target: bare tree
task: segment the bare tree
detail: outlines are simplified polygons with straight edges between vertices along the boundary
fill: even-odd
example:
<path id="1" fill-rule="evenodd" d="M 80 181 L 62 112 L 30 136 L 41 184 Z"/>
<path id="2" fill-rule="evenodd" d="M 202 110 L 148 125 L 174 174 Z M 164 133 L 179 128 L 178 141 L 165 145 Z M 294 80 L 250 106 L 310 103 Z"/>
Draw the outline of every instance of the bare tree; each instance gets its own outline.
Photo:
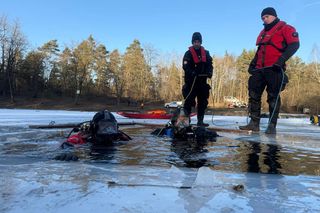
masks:
<path id="1" fill-rule="evenodd" d="M 1 16 L 3 17 L 0 17 L 0 39 L 1 57 L 0 76 L 0 84 L 1 86 L 0 91 L 2 95 L 5 95 L 6 91 L 5 92 L 6 82 L 5 68 L 6 64 L 6 52 L 8 40 L 8 29 L 9 27 L 7 22 L 7 18 L 5 16 Z"/>
<path id="2" fill-rule="evenodd" d="M 158 59 L 159 55 L 159 51 L 151 44 L 144 44 L 143 47 L 143 51 L 145 59 L 147 64 L 151 70 L 151 71 L 155 71 L 154 70 L 156 66 L 156 60 Z"/>
<path id="3" fill-rule="evenodd" d="M 319 84 L 320 82 L 320 76 L 319 61 L 320 54 L 319 49 L 317 45 L 314 45 L 313 49 L 312 50 L 312 56 L 314 68 L 314 76 L 318 82 Z"/>
<path id="4" fill-rule="evenodd" d="M 4 17 L 0 17 L 0 43 L 2 56 L 1 57 L 2 61 L 1 62 L 1 78 L 2 76 L 4 81 L 1 91 L 3 95 L 9 95 L 12 103 L 14 100 L 14 94 L 16 78 L 16 71 L 17 73 L 16 67 L 19 59 L 21 59 L 22 52 L 26 46 L 26 42 L 25 38 L 20 29 L 20 25 L 16 21 L 12 26 L 7 23 L 7 19 Z"/>

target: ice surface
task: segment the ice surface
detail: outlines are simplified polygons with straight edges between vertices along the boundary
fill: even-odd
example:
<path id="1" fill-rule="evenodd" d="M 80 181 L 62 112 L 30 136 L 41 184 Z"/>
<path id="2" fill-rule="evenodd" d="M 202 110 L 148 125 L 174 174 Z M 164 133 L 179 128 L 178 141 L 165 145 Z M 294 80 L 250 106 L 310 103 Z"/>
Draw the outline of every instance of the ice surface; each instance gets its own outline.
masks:
<path id="1" fill-rule="evenodd" d="M 62 138 L 58 135 L 68 130 L 39 130 L 29 129 L 27 125 L 36 124 L 48 124 L 53 121 L 57 123 L 76 123 L 91 119 L 95 112 L 56 111 L 52 110 L 18 110 L 0 109 L 0 147 L 1 151 L 0 162 L 0 212 L 59 212 L 63 213 L 68 212 L 156 212 L 320 212 L 320 167 L 313 169 L 319 169 L 318 175 L 287 175 L 215 170 L 215 167 L 188 168 L 165 164 L 161 166 L 145 165 L 124 165 L 118 162 L 106 163 L 84 160 L 73 162 L 61 162 L 38 156 L 47 152 L 54 152 Z M 253 141 L 259 143 L 276 144 L 288 149 L 289 153 L 293 148 L 306 151 L 306 155 L 312 150 L 319 151 L 320 127 L 310 125 L 307 118 L 291 118 L 289 119 L 279 119 L 279 131 L 275 137 L 268 137 L 262 133 L 253 135 L 219 132 L 224 137 L 220 139 L 220 143 L 228 143 L 232 144 L 232 140 Z M 246 122 L 246 117 L 228 116 L 214 116 L 211 126 L 234 129 Z M 165 124 L 165 120 L 137 120 L 135 121 L 156 124 Z M 133 121 L 115 114 L 118 121 L 122 122 Z M 209 149 L 204 156 L 208 157 L 219 154 Z M 240 184 L 244 186 L 244 191 L 235 191 L 233 187 Z M 132 149 L 138 149 L 149 144 L 135 144 Z M 266 128 L 267 120 L 262 120 L 262 129 Z M 212 117 L 208 115 L 204 118 L 210 122 Z M 155 158 L 156 153 L 148 153 Z M 43 142 L 47 146 L 38 146 Z M 162 138 L 158 143 L 165 143 Z M 52 136 L 50 142 L 45 141 Z M 196 118 L 191 118 L 194 123 Z"/>

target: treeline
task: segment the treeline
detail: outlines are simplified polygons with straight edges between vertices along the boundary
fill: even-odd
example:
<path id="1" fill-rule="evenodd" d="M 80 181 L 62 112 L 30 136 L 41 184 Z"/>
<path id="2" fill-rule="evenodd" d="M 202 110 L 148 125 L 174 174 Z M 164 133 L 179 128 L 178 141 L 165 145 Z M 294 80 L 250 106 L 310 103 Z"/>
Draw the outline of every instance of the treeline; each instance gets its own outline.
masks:
<path id="1" fill-rule="evenodd" d="M 154 64 L 154 60 L 156 52 L 152 47 L 148 46 L 143 49 L 139 41 L 135 40 L 127 47 L 125 53 L 121 54 L 118 50 L 108 50 L 105 45 L 98 42 L 91 35 L 85 40 L 75 45 L 66 46 L 61 50 L 57 40 L 52 40 L 33 50 L 27 51 L 27 42 L 17 23 L 9 24 L 6 18 L 2 17 L 0 21 L 0 41 L 1 59 L 0 79 L 1 83 L 0 94 L 5 97 L 10 97 L 13 103 L 16 96 L 22 96 L 35 98 L 46 96 L 55 96 L 74 97 L 76 104 L 82 95 L 91 96 L 89 95 L 111 97 L 116 98 L 118 103 L 124 98 L 134 101 L 153 101 L 181 99 L 181 89 L 182 79 L 180 66 L 173 62 L 167 66 L 163 63 Z"/>
<path id="2" fill-rule="evenodd" d="M 118 104 L 124 100 L 148 102 L 155 101 L 169 101 L 182 99 L 181 90 L 183 83 L 183 72 L 181 66 L 181 55 L 178 60 L 167 58 L 165 62 L 161 61 L 156 49 L 149 46 L 142 46 L 138 40 L 134 40 L 122 55 L 117 49 L 109 51 L 104 44 L 100 43 L 91 35 L 80 43 L 66 46 L 61 49 L 57 40 L 52 40 L 33 50 L 28 49 L 28 43 L 17 23 L 9 23 L 5 17 L 0 17 L 0 51 L 1 56 L 0 67 L 0 96 L 9 97 L 13 103 L 17 96 L 34 98 L 41 97 L 74 97 L 75 105 L 81 96 L 97 96 L 116 99 Z M 213 88 L 209 103 L 216 106 L 223 102 L 223 96 L 234 96 L 246 102 L 248 96 L 247 82 L 249 75 L 247 71 L 248 65 L 256 52 L 244 50 L 241 55 L 237 57 L 227 53 L 222 57 L 213 57 L 214 75 L 210 83 Z M 300 108 L 305 106 L 317 107 L 320 79 L 320 67 L 316 60 L 312 63 L 306 65 L 299 57 L 295 57 L 288 62 L 287 71 L 290 81 L 282 96 L 284 107 L 291 107 Z"/>

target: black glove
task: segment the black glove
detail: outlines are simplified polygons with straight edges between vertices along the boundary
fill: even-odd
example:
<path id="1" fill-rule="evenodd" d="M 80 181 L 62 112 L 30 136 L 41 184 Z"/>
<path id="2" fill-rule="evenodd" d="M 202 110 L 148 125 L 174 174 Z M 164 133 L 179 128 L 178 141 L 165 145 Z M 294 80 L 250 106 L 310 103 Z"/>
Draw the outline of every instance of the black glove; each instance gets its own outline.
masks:
<path id="1" fill-rule="evenodd" d="M 79 159 L 75 154 L 69 153 L 62 153 L 62 154 L 55 156 L 54 160 L 55 158 L 55 160 L 66 161 L 77 161 Z"/>
<path id="2" fill-rule="evenodd" d="M 272 67 L 273 70 L 277 72 L 282 72 L 284 69 L 285 63 L 285 59 L 281 56 L 278 60 Z"/>
<path id="3" fill-rule="evenodd" d="M 60 147 L 63 149 L 74 148 L 74 145 L 68 142 L 63 142 Z"/>
<path id="4" fill-rule="evenodd" d="M 278 72 L 282 72 L 283 71 L 283 67 L 276 63 L 272 66 L 273 71 Z"/>
<path id="5" fill-rule="evenodd" d="M 211 78 L 212 78 L 213 73 L 211 72 L 213 71 L 208 71 L 208 76 L 206 77 Z"/>
<path id="6" fill-rule="evenodd" d="M 249 74 L 252 74 L 250 75 L 254 74 L 254 73 L 256 70 L 255 66 L 256 68 L 256 64 L 254 63 L 252 62 L 254 61 L 252 61 L 249 66 L 248 69 Z"/>
<path id="7" fill-rule="evenodd" d="M 193 78 L 197 76 L 198 75 L 196 71 L 192 71 L 191 74 L 192 79 Z"/>

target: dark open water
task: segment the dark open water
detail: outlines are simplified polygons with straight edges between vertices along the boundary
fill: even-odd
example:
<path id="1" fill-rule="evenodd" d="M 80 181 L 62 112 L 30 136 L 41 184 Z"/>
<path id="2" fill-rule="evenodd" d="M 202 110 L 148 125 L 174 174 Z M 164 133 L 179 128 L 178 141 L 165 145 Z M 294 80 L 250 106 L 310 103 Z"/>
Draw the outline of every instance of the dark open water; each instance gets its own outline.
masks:
<path id="1" fill-rule="evenodd" d="M 125 130 L 134 140 L 126 142 L 116 142 L 109 146 L 101 147 L 93 147 L 85 146 L 73 151 L 59 150 L 59 143 L 64 140 L 61 130 L 34 130 L 23 128 L 0 127 L 0 165 L 10 165 L 25 164 L 33 162 L 52 160 L 58 154 L 65 152 L 72 152 L 78 156 L 80 161 L 84 163 L 98 163 L 111 164 L 167 167 L 173 165 L 180 167 L 187 167 L 198 168 L 202 166 L 207 166 L 217 170 L 240 172 L 268 173 L 275 174 L 297 175 L 301 174 L 308 175 L 320 175 L 320 152 L 300 149 L 256 142 L 231 140 L 223 137 L 218 137 L 216 141 L 199 142 L 174 141 L 168 138 L 159 138 L 150 134 L 151 128 L 134 128 Z M 67 131 L 63 131 L 65 136 Z"/>

